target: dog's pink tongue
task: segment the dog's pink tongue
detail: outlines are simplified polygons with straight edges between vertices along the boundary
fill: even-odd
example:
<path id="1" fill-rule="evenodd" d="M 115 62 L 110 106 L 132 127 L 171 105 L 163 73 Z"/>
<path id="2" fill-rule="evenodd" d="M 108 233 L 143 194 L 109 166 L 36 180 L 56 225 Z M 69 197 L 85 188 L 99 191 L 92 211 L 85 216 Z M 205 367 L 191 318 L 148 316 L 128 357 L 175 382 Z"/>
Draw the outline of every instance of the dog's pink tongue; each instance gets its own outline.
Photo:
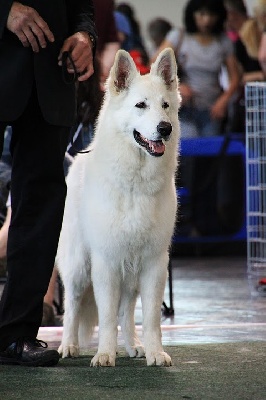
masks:
<path id="1" fill-rule="evenodd" d="M 154 153 L 160 154 L 164 153 L 165 149 L 165 146 L 163 142 L 161 141 L 150 141 L 149 139 L 148 144 L 149 142 L 149 146 Z"/>

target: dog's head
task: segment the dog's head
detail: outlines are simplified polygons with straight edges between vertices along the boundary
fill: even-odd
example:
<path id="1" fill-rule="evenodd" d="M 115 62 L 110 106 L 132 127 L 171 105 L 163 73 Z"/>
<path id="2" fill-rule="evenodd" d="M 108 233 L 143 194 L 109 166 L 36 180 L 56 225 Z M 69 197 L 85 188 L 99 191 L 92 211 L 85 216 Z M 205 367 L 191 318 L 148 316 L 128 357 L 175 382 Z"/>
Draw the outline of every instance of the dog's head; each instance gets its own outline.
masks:
<path id="1" fill-rule="evenodd" d="M 178 111 L 180 103 L 180 98 L 178 90 L 177 68 L 175 57 L 173 50 L 169 48 L 161 52 L 152 66 L 149 74 L 141 76 L 137 70 L 134 62 L 130 55 L 126 51 L 118 50 L 107 84 L 107 90 L 113 105 L 113 115 L 120 132 L 124 135 L 133 143 L 145 152 L 155 157 L 159 157 L 163 155 L 165 151 L 166 142 L 169 141 L 172 135 L 176 135 L 177 125 Z"/>

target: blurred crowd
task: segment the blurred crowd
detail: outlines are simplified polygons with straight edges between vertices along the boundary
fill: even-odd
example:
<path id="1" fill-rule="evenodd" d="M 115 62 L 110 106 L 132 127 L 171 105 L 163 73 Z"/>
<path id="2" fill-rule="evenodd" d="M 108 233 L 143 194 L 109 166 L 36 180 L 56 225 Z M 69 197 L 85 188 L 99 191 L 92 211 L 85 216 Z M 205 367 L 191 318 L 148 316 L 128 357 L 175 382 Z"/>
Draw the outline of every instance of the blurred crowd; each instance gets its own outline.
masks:
<path id="1" fill-rule="evenodd" d="M 255 0 L 252 16 L 248 14 L 245 0 L 190 0 L 184 5 L 182 26 L 175 26 L 165 18 L 160 17 L 151 19 L 146 26 L 141 27 L 134 6 L 130 3 L 108 0 L 101 0 L 96 2 L 96 22 L 100 39 L 98 49 L 98 59 L 100 71 L 100 87 L 104 92 L 104 82 L 108 74 L 118 48 L 124 49 L 130 53 L 136 64 L 141 74 L 147 73 L 152 63 L 160 51 L 166 47 L 171 47 L 175 52 L 179 69 L 178 74 L 182 99 L 182 107 L 180 111 L 181 131 L 183 137 L 215 136 L 227 132 L 245 132 L 245 121 L 244 88 L 246 83 L 253 81 L 264 81 L 266 64 L 266 0 Z M 109 20 L 106 25 L 103 15 Z"/>
<path id="2" fill-rule="evenodd" d="M 248 14 L 247 7 L 245 0 L 189 0 L 183 8 L 183 26 L 175 26 L 165 18 L 160 17 L 150 20 L 145 28 L 141 30 L 133 7 L 129 4 L 117 2 L 115 14 L 125 17 L 129 23 L 126 29 L 116 16 L 117 27 L 119 31 L 123 30 L 124 39 L 120 40 L 121 47 L 129 51 L 136 63 L 141 73 L 145 73 L 160 51 L 166 47 L 172 47 L 175 52 L 179 69 L 178 73 L 182 98 L 182 107 L 180 111 L 181 133 L 183 137 L 215 136 L 227 132 L 245 132 L 245 123 L 244 88 L 246 83 L 253 81 L 265 81 L 266 43 L 266 0 L 255 0 L 252 16 Z"/>

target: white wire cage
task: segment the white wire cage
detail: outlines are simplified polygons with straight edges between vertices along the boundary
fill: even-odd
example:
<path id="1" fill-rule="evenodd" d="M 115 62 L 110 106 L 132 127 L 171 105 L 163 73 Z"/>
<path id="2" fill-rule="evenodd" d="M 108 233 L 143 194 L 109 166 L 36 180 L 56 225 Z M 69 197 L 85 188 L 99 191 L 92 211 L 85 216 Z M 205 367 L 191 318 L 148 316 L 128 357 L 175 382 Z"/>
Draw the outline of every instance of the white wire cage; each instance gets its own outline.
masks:
<path id="1" fill-rule="evenodd" d="M 247 259 L 248 273 L 254 287 L 255 291 L 266 295 L 266 82 L 253 82 L 246 85 L 245 90 L 246 122 L 246 177 L 247 199 Z"/>

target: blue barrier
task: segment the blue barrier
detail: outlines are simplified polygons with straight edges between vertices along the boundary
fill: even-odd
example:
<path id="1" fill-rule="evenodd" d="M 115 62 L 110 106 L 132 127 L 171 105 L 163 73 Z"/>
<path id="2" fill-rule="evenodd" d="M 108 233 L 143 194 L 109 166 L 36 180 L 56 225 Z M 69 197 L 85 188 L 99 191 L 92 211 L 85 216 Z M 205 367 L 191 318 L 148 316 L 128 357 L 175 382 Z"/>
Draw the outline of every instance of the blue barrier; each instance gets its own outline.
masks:
<path id="1" fill-rule="evenodd" d="M 227 136 L 223 136 L 196 138 L 182 138 L 180 145 L 180 153 L 181 159 L 186 156 L 205 157 L 218 157 L 224 149 L 226 156 L 240 156 L 243 162 L 244 172 L 246 168 L 246 149 L 243 134 L 235 134 L 233 133 Z M 246 204 L 243 205 L 243 213 L 242 224 L 239 230 L 233 233 L 227 234 L 207 236 L 208 235 L 196 236 L 187 236 L 179 234 L 175 234 L 173 238 L 173 244 L 180 243 L 200 243 L 241 241 L 245 241 L 247 237 L 246 218 Z M 177 188 L 177 195 L 179 199 L 179 202 L 184 203 L 189 201 L 189 195 L 186 188 Z M 246 188 L 244 183 L 244 192 L 243 196 L 246 200 Z M 246 182 L 245 175 L 242 179 Z M 226 140 L 228 141 L 225 147 L 224 145 Z"/>

